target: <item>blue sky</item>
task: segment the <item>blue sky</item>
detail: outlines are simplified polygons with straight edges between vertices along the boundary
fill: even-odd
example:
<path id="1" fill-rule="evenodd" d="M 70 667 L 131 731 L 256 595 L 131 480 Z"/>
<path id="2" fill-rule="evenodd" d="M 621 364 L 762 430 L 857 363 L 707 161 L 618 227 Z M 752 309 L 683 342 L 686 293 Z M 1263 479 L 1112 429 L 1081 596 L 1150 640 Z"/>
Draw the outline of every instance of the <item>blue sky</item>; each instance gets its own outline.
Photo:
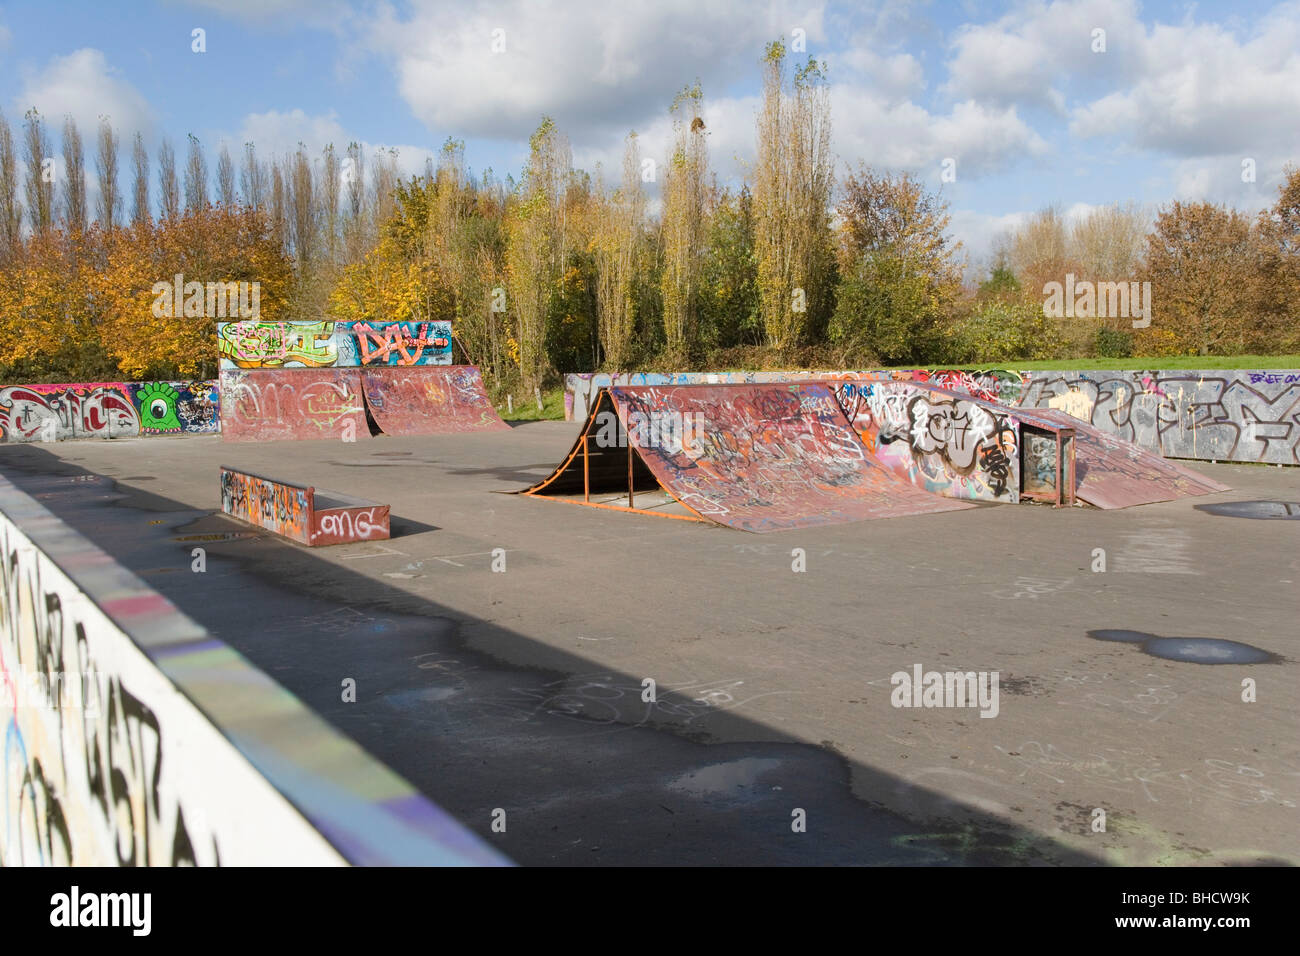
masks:
<path id="1" fill-rule="evenodd" d="M 1132 200 L 1151 208 L 1175 198 L 1212 200 L 1252 211 L 1272 203 L 1285 164 L 1300 162 L 1300 3 L 1137 3 L 1130 0 L 982 3 L 752 3 L 741 0 L 664 0 L 638 4 L 509 0 L 482 2 L 336 3 L 331 0 L 230 0 L 226 2 L 44 2 L 0 3 L 0 106 L 13 126 L 34 105 L 56 126 L 70 112 L 90 139 L 97 116 L 107 113 L 127 136 L 140 128 L 152 148 L 167 135 L 182 153 L 187 132 L 202 138 L 212 167 L 222 140 L 235 152 L 250 138 L 264 155 L 351 141 L 398 147 L 403 167 L 415 172 L 449 135 L 467 141 L 467 161 L 475 171 L 517 172 L 542 113 L 553 115 L 572 142 L 576 165 L 617 170 L 627 130 L 639 131 L 644 156 L 662 156 L 671 135 L 667 107 L 682 86 L 701 80 L 713 167 L 723 181 L 738 182 L 752 153 L 762 50 L 765 40 L 803 30 L 807 53 L 827 61 L 832 87 L 833 144 L 840 174 L 860 162 L 916 173 L 950 201 L 953 231 L 980 264 L 997 234 L 1048 203 L 1075 214 L 1092 206 Z M 193 29 L 206 31 L 206 53 L 192 52 Z M 955 161 L 956 181 L 940 180 L 945 158 Z M 1244 159 L 1255 162 L 1255 182 L 1241 181 Z M 504 52 L 491 50 L 494 36 L 505 39 Z"/>

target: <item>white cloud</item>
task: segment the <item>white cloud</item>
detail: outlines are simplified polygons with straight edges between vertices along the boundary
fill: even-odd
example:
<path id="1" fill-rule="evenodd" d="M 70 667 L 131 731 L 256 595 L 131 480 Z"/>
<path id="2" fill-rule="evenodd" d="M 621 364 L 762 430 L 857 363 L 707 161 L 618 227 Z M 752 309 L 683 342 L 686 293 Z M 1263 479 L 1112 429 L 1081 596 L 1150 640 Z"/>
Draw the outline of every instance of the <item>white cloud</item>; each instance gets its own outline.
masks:
<path id="1" fill-rule="evenodd" d="M 65 56 L 54 56 L 43 69 L 26 78 L 21 92 L 13 101 L 19 117 L 33 106 L 39 111 L 53 132 L 61 127 L 64 117 L 70 115 L 76 122 L 86 142 L 92 141 L 101 116 L 108 116 L 121 137 L 127 141 L 137 130 L 149 135 L 155 123 L 155 111 L 141 94 L 111 67 L 103 52 L 92 48 L 83 48 Z"/>
<path id="2" fill-rule="evenodd" d="M 427 159 L 437 160 L 437 153 L 427 147 L 388 143 L 370 143 L 348 133 L 333 112 L 327 115 L 310 115 L 299 108 L 287 112 L 277 111 L 246 115 L 235 137 L 227 137 L 233 156 L 247 142 L 254 143 L 259 157 L 264 160 L 293 154 L 301 143 L 313 158 L 318 157 L 326 145 L 333 144 L 337 153 L 342 157 L 351 141 L 361 142 L 367 162 L 380 149 L 396 149 L 399 169 L 404 177 L 423 173 Z"/>
<path id="3" fill-rule="evenodd" d="M 664 0 L 655 4 L 617 5 L 599 0 L 557 7 L 520 0 L 494 0 L 465 9 L 432 2 L 416 3 L 410 18 L 400 20 L 392 10 L 385 11 L 371 30 L 371 43 L 378 54 L 391 58 L 400 93 L 416 117 L 433 130 L 455 130 L 458 135 L 510 140 L 527 138 L 544 114 L 551 115 L 579 148 L 645 126 L 664 115 L 676 92 L 699 78 L 707 96 L 723 97 L 738 76 L 748 81 L 757 76 L 765 42 L 798 26 L 806 30 L 810 50 L 824 38 L 820 3 L 803 9 L 771 7 L 758 13 L 744 0 L 701 3 L 697 0 Z M 493 53 L 494 38 L 505 51 Z"/>
<path id="4" fill-rule="evenodd" d="M 943 89 L 954 96 L 1003 105 L 1035 105 L 1062 114 L 1067 103 L 1061 85 L 1113 84 L 1125 80 L 1139 56 L 1133 43 L 1144 34 L 1133 0 L 1059 0 L 1048 4 L 1036 1 L 1022 3 L 994 22 L 962 26 L 951 41 L 954 54 L 948 63 L 949 77 Z M 1105 30 L 1105 52 L 1094 52 L 1094 30 Z"/>
<path id="5" fill-rule="evenodd" d="M 1259 22 L 1251 38 L 1240 39 L 1217 24 L 1157 26 L 1139 39 L 1143 73 L 1127 89 L 1117 90 L 1077 110 L 1071 121 L 1071 134 L 1083 137 L 1116 138 L 1134 146 L 1185 157 L 1226 155 L 1231 149 L 1241 157 L 1280 151 L 1296 154 L 1300 145 L 1300 8 L 1278 8 Z"/>
<path id="6" fill-rule="evenodd" d="M 971 280 L 979 280 L 990 270 L 998 243 L 1028 221 L 1030 214 L 1023 212 L 995 215 L 981 213 L 966 209 L 950 209 L 950 220 L 948 233 L 961 241 L 967 264 L 966 277 Z"/>
<path id="7" fill-rule="evenodd" d="M 0 22 L 0 53 L 8 53 L 12 42 L 12 33 L 7 26 Z"/>
<path id="8" fill-rule="evenodd" d="M 869 89 L 843 85 L 833 86 L 831 95 L 836 151 L 844 161 L 912 171 L 922 175 L 939 170 L 947 157 L 955 160 L 957 178 L 977 178 L 1005 171 L 1023 160 L 1045 153 L 1047 143 L 1017 115 L 1015 107 L 989 107 L 970 101 L 958 103 L 946 114 L 933 114 L 909 100 L 892 102 Z"/>

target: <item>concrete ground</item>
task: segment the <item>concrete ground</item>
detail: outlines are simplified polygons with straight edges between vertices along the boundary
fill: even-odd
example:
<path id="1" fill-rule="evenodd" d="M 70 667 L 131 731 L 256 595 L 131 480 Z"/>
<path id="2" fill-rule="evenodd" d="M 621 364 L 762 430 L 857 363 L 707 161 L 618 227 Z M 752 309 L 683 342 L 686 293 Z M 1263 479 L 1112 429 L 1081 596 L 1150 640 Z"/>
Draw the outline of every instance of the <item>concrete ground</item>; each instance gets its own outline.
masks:
<path id="1" fill-rule="evenodd" d="M 1240 500 L 1300 501 L 1300 470 L 1190 463 L 1234 491 L 1119 511 L 1007 505 L 758 536 L 707 525 L 502 495 L 541 479 L 568 450 L 579 425 L 540 421 L 497 434 L 239 445 L 211 437 L 0 446 L 0 470 L 515 860 L 524 864 L 715 864 L 742 863 L 1179 865 L 1300 861 L 1300 721 L 1296 710 L 1300 652 L 1300 521 L 1214 516 L 1195 505 Z M 392 541 L 308 550 L 219 515 L 219 463 L 392 504 Z M 983 720 L 976 709 L 892 707 L 891 674 L 927 670 L 999 672 L 999 713 Z M 1099 630 L 1241 642 L 1268 653 L 1262 662 L 1212 664 L 1154 656 L 1203 653 L 1196 643 L 1099 640 Z M 356 679 L 358 701 L 341 702 L 341 682 Z M 206 572 L 193 572 L 193 548 L 206 548 Z M 1207 644 L 1211 661 L 1241 649 Z M 493 572 L 493 549 L 505 549 L 505 572 Z M 793 572 L 793 549 L 803 549 L 806 571 Z M 506 832 L 492 831 L 495 810 L 505 810 Z M 1254 681 L 1256 701 L 1242 701 L 1244 679 Z M 646 678 L 655 681 L 657 701 L 644 701 Z"/>

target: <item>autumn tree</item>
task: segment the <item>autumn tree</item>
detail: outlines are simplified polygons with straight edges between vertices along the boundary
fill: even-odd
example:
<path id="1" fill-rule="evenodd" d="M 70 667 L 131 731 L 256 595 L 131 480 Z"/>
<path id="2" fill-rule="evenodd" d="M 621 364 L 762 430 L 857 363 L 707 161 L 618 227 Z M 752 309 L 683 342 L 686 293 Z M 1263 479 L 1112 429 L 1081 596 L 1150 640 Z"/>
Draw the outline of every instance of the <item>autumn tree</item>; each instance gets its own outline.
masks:
<path id="1" fill-rule="evenodd" d="M 74 233 L 85 232 L 88 220 L 84 150 L 83 140 L 76 123 L 70 116 L 64 121 L 62 141 L 64 167 L 61 185 L 62 201 L 62 216 L 65 228 Z"/>
<path id="2" fill-rule="evenodd" d="M 539 386 L 547 370 L 544 335 L 551 294 L 561 280 L 568 247 L 562 196 L 571 171 L 571 151 L 567 140 L 547 116 L 530 138 L 530 155 L 510 210 L 506 255 L 507 283 L 511 311 L 516 321 L 517 336 L 514 340 L 521 383 L 527 391 Z"/>
<path id="3" fill-rule="evenodd" d="M 833 159 L 830 149 L 829 93 L 824 65 L 811 58 L 795 72 L 789 87 L 784 76 L 786 51 L 783 41 L 774 41 L 766 50 L 753 195 L 760 306 L 769 345 L 785 350 L 815 335 L 826 322 L 833 296 L 834 268 L 829 213 L 833 176 Z"/>
<path id="4" fill-rule="evenodd" d="M 21 241 L 21 227 L 22 209 L 17 169 L 17 157 L 11 129 L 2 111 L 0 111 L 0 261 L 16 250 Z"/>
<path id="5" fill-rule="evenodd" d="M 174 151 L 168 139 L 164 138 L 160 145 L 158 153 L 159 219 L 170 220 L 177 218 L 180 213 L 180 196 L 177 177 Z"/>
<path id="6" fill-rule="evenodd" d="M 592 230 L 597 279 L 596 289 L 599 338 L 605 366 L 611 369 L 625 368 L 632 357 L 636 309 L 636 272 L 642 266 L 646 200 L 642 183 L 638 135 L 633 131 L 626 139 L 620 186 L 609 196 L 602 189 Z"/>
<path id="7" fill-rule="evenodd" d="M 47 174 L 52 162 L 49 140 L 39 113 L 33 107 L 25 115 L 24 137 L 26 170 L 25 187 L 27 213 L 32 232 L 39 235 L 48 231 L 53 224 L 53 178 Z"/>
<path id="8" fill-rule="evenodd" d="M 1238 212 L 1206 202 L 1175 202 L 1161 210 L 1147 239 L 1144 279 L 1152 283 L 1153 330 L 1143 337 L 1162 335 L 1170 338 L 1175 349 L 1185 354 L 1218 355 L 1239 353 L 1249 336 L 1257 273 L 1262 264 L 1264 249 L 1249 219 Z"/>
<path id="9" fill-rule="evenodd" d="M 108 117 L 100 117 L 96 144 L 96 172 L 98 187 L 97 209 L 96 213 L 99 224 L 106 231 L 111 233 L 120 223 L 122 199 L 118 183 L 118 163 L 119 141 Z"/>
<path id="10" fill-rule="evenodd" d="M 144 144 L 142 133 L 136 132 L 133 142 L 132 156 L 133 176 L 132 199 L 132 225 L 140 226 L 149 221 L 149 156 Z"/>
<path id="11" fill-rule="evenodd" d="M 1273 207 L 1260 213 L 1257 228 L 1261 243 L 1261 262 L 1256 299 L 1257 324 L 1251 348 L 1289 352 L 1300 349 L 1300 167 L 1292 166 L 1285 170 L 1278 197 Z"/>
<path id="12" fill-rule="evenodd" d="M 208 200 L 208 168 L 201 141 L 192 134 L 188 134 L 188 148 L 184 174 L 184 191 L 186 212 L 194 212 L 207 206 Z"/>
<path id="13" fill-rule="evenodd" d="M 223 206 L 232 207 L 236 204 L 236 189 L 234 164 L 227 145 L 223 143 L 220 150 L 216 169 L 217 189 L 217 199 Z"/>
<path id="14" fill-rule="evenodd" d="M 706 130 L 702 114 L 702 91 L 697 83 L 678 94 L 671 107 L 675 139 L 672 153 L 664 170 L 663 203 L 661 226 L 664 266 L 661 278 L 664 327 L 670 363 L 683 363 L 693 356 L 699 341 L 698 315 L 699 277 L 701 265 L 707 202 L 705 181 L 708 169 Z"/>
<path id="15" fill-rule="evenodd" d="M 945 202 L 909 174 L 878 173 L 863 166 L 847 178 L 838 208 L 839 232 L 838 254 L 842 279 L 830 332 L 831 340 L 848 354 L 860 353 L 892 362 L 925 362 L 940 354 L 945 331 L 944 322 L 960 289 L 961 269 L 957 257 L 961 247 L 946 234 L 950 219 Z"/>

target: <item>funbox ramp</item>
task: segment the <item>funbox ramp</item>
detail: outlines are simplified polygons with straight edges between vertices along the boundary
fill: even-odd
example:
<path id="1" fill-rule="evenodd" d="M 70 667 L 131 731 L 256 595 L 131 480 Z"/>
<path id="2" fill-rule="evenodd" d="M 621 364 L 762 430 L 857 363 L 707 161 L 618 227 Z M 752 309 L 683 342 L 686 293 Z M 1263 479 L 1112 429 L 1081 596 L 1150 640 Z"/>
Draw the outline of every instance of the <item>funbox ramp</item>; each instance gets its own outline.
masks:
<path id="1" fill-rule="evenodd" d="M 518 493 L 588 504 L 592 494 L 627 491 L 628 510 L 647 511 L 634 506 L 636 492 L 661 489 L 686 513 L 678 517 L 694 517 L 750 532 L 768 532 L 870 519 L 958 510 L 972 506 L 928 494 L 879 466 L 855 433 L 826 383 L 788 383 L 612 387 L 601 391 L 572 450 L 548 478 Z"/>
<path id="2" fill-rule="evenodd" d="M 391 435 L 441 434 L 504 429 L 509 427 L 499 418 L 486 394 L 477 366 L 423 366 L 413 367 L 222 370 L 220 383 L 223 440 L 250 441 L 325 439 L 356 440 L 370 436 L 375 429 Z"/>
<path id="3" fill-rule="evenodd" d="M 864 375 L 861 379 L 828 381 L 855 432 L 878 461 L 893 473 L 926 490 L 951 497 L 1014 503 L 1022 497 L 1044 497 L 1041 491 L 1030 495 L 1030 487 L 1073 483 L 1072 494 L 1098 508 L 1113 509 L 1223 491 L 1228 488 L 1185 467 L 1097 429 L 1063 411 L 1041 408 L 1025 409 L 916 381 L 880 381 Z M 1052 468 L 1057 445 L 1071 446 L 1072 467 Z"/>
<path id="4" fill-rule="evenodd" d="M 1230 487 L 1201 474 L 1179 463 L 1143 449 L 1139 446 L 1096 428 L 1062 410 L 1035 407 L 1035 415 L 1075 429 L 1077 496 L 1098 508 L 1113 509 L 1228 491 Z"/>

